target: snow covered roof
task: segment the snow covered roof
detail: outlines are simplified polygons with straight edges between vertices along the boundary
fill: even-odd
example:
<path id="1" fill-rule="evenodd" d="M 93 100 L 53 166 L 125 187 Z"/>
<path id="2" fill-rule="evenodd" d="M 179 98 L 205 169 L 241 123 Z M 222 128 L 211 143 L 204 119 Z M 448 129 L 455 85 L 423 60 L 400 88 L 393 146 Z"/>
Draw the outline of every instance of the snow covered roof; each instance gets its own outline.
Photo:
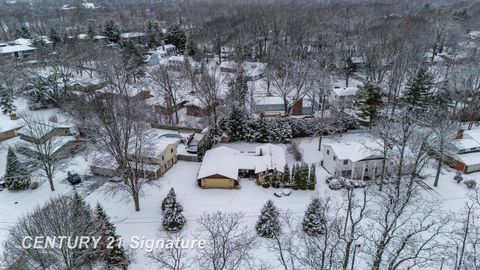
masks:
<path id="1" fill-rule="evenodd" d="M 256 96 L 255 99 L 255 104 L 258 105 L 284 105 L 284 101 L 282 97 L 278 96 Z"/>
<path id="2" fill-rule="evenodd" d="M 183 55 L 173 55 L 175 56 L 170 56 L 168 59 L 169 62 L 184 62 L 184 58 L 185 59 Z"/>
<path id="3" fill-rule="evenodd" d="M 97 35 L 93 37 L 93 39 L 102 40 L 100 39 L 105 39 L 108 37 L 100 35 Z"/>
<path id="4" fill-rule="evenodd" d="M 339 86 L 335 87 L 332 90 L 336 96 L 353 96 L 357 94 L 358 89 L 359 88 L 350 86 L 348 87 L 337 87 Z"/>
<path id="5" fill-rule="evenodd" d="M 36 48 L 25 45 L 8 45 L 6 46 L 0 47 L 0 54 L 4 54 L 17 52 L 28 51 L 36 50 Z"/>
<path id="6" fill-rule="evenodd" d="M 472 39 L 476 39 L 480 37 L 480 31 L 471 31 L 468 33 L 468 37 Z"/>
<path id="7" fill-rule="evenodd" d="M 363 136 L 361 140 L 338 142 L 340 143 L 335 143 L 325 144 L 330 146 L 339 160 L 349 160 L 355 162 L 372 157 L 377 157 L 382 155 L 383 151 L 381 144 L 378 143 L 374 137 L 368 136 Z"/>
<path id="8" fill-rule="evenodd" d="M 163 45 L 159 47 L 158 48 L 158 49 L 167 50 L 172 50 L 176 49 L 176 46 L 172 44 L 167 44 Z"/>
<path id="9" fill-rule="evenodd" d="M 78 34 L 77 38 L 80 39 L 87 39 L 88 36 L 85 34 Z"/>
<path id="10" fill-rule="evenodd" d="M 239 169 L 244 169 L 253 170 L 257 173 L 276 168 L 278 171 L 282 172 L 286 162 L 284 149 L 279 146 L 271 144 L 265 144 L 255 148 L 255 152 L 242 152 L 225 146 L 221 146 L 207 151 L 203 159 L 202 165 L 198 174 L 198 179 L 204 178 L 209 176 L 220 175 L 232 179 L 237 179 L 238 175 Z"/>
<path id="11" fill-rule="evenodd" d="M 456 155 L 456 159 L 460 161 L 467 166 L 470 166 L 480 164 L 480 152 L 473 152 L 471 153 Z"/>
<path id="12" fill-rule="evenodd" d="M 480 128 L 477 129 L 467 130 L 463 132 L 463 138 L 466 139 L 472 139 L 476 141 L 476 142 L 480 144 Z"/>
<path id="13" fill-rule="evenodd" d="M 252 77 L 256 77 L 262 75 L 265 71 L 267 65 L 266 63 L 258 62 L 251 62 L 245 61 L 243 64 L 243 68 L 245 76 Z"/>
<path id="14" fill-rule="evenodd" d="M 464 139 L 458 139 L 453 141 L 453 145 L 459 150 L 466 150 L 480 147 L 480 142 L 476 141 L 477 140 L 466 138 L 462 138 Z"/>
<path id="15" fill-rule="evenodd" d="M 19 38 L 13 41 L 16 44 L 20 45 L 24 45 L 28 46 L 32 45 L 32 41 L 31 39 Z"/>
<path id="16" fill-rule="evenodd" d="M 126 32 L 128 33 L 123 33 L 119 36 L 122 38 L 134 38 L 141 37 L 145 36 L 145 33 L 141 32 Z"/>
<path id="17" fill-rule="evenodd" d="M 21 127 L 21 124 L 19 120 L 11 120 L 9 116 L 5 115 L 0 113 L 0 133 L 12 130 Z"/>
<path id="18" fill-rule="evenodd" d="M 143 157 L 157 158 L 164 152 L 168 145 L 174 144 L 178 144 L 179 140 L 178 138 L 169 138 L 161 135 L 166 134 L 160 130 L 151 129 L 146 132 L 144 140 L 144 145 L 142 145 L 143 149 L 142 154 Z M 130 155 L 133 155 L 135 150 L 134 147 L 134 143 L 130 143 L 129 145 L 131 149 L 129 149 Z"/>
<path id="19" fill-rule="evenodd" d="M 235 70 L 238 68 L 238 64 L 236 62 L 230 61 L 224 61 L 220 64 L 220 68 L 225 68 Z"/>

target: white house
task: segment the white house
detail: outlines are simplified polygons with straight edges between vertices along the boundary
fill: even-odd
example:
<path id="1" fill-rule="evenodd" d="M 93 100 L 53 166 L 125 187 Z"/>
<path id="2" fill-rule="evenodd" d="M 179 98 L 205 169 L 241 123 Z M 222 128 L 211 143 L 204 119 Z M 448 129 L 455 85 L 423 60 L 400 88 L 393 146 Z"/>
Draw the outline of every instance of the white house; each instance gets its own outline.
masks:
<path id="1" fill-rule="evenodd" d="M 383 151 L 381 146 L 374 137 L 366 136 L 359 140 L 325 144 L 322 151 L 323 155 L 322 166 L 332 175 L 347 177 L 353 179 L 373 179 L 381 175 L 384 158 L 383 157 Z"/>
<path id="2" fill-rule="evenodd" d="M 26 58 L 30 56 L 35 52 L 36 48 L 26 45 L 22 45 L 14 43 L 0 43 L 0 60 L 5 59 L 22 59 Z"/>

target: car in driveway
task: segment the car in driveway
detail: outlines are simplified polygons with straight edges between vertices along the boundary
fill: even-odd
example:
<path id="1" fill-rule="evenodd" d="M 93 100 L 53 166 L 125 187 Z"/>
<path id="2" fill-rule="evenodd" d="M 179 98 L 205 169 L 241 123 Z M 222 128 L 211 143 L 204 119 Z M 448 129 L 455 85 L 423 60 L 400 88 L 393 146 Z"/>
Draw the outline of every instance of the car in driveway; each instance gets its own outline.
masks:
<path id="1" fill-rule="evenodd" d="M 76 185 L 82 182 L 81 177 L 76 173 L 71 173 L 70 171 L 68 172 L 67 173 L 67 180 L 70 184 L 75 185 Z"/>

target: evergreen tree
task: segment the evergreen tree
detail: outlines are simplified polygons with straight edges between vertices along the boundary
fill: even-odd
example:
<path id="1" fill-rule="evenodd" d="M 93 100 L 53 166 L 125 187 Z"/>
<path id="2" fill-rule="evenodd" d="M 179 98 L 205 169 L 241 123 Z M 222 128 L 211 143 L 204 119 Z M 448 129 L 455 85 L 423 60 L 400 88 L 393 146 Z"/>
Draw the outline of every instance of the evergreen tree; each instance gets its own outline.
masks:
<path id="1" fill-rule="evenodd" d="M 292 169 L 292 173 L 291 180 L 292 181 L 293 189 L 297 189 L 300 188 L 301 184 L 301 178 L 300 165 L 296 164 L 294 164 Z"/>
<path id="2" fill-rule="evenodd" d="M 120 39 L 120 31 L 117 25 L 113 20 L 110 20 L 105 23 L 104 32 L 104 34 L 107 38 L 109 42 L 113 42 L 118 43 Z"/>
<path id="3" fill-rule="evenodd" d="M 281 229 L 279 217 L 279 211 L 276 207 L 271 200 L 268 200 L 262 209 L 258 220 L 256 224 L 256 230 L 257 234 L 261 237 L 268 238 L 275 238 L 281 233 Z"/>
<path id="4" fill-rule="evenodd" d="M 14 113 L 16 109 L 16 107 L 14 104 L 14 99 L 13 90 L 8 88 L 1 85 L 0 86 L 0 108 L 3 114 L 10 115 Z"/>
<path id="5" fill-rule="evenodd" d="M 428 97 L 433 86 L 434 77 L 423 67 L 420 67 L 417 71 L 408 81 L 406 88 L 405 96 L 407 103 L 413 107 L 419 108 L 426 104 Z"/>
<path id="6" fill-rule="evenodd" d="M 265 188 L 269 188 L 271 185 L 271 177 L 270 175 L 266 175 L 265 177 L 264 175 L 262 186 Z"/>
<path id="7" fill-rule="evenodd" d="M 308 186 L 308 165 L 305 163 L 304 163 L 300 166 L 299 181 L 299 189 L 303 190 L 307 190 Z"/>
<path id="8" fill-rule="evenodd" d="M 190 37 L 186 42 L 185 48 L 186 52 L 187 55 L 190 56 L 194 57 L 196 59 L 198 58 L 196 57 L 195 56 L 197 55 L 198 51 L 197 47 L 193 40 Z"/>
<path id="9" fill-rule="evenodd" d="M 49 38 L 53 43 L 54 47 L 59 41 L 60 43 L 61 39 L 60 37 L 53 27 L 51 29 L 50 27 Z"/>
<path id="10" fill-rule="evenodd" d="M 127 42 L 124 47 L 122 51 L 122 58 L 126 69 L 132 77 L 133 81 L 135 82 L 137 78 L 141 77 L 144 73 L 144 69 L 143 68 L 145 63 L 144 62 L 142 55 L 140 51 L 137 47 L 133 42 Z"/>
<path id="11" fill-rule="evenodd" d="M 19 162 L 17 157 L 12 148 L 9 147 L 7 155 L 7 164 L 5 174 L 5 183 L 6 187 L 10 190 L 20 190 L 27 189 L 30 184 L 30 176 L 27 170 L 23 164 Z"/>
<path id="12" fill-rule="evenodd" d="M 176 201 L 176 197 L 173 187 L 167 195 L 167 197 L 163 200 L 162 204 L 163 218 L 163 226 L 166 231 L 173 232 L 177 232 L 181 230 L 186 222 L 186 220 L 182 213 L 183 209 L 182 205 Z"/>
<path id="13" fill-rule="evenodd" d="M 255 140 L 256 142 L 265 143 L 269 141 L 269 136 L 270 132 L 268 128 L 268 121 L 266 121 L 262 116 L 257 122 L 256 127 L 257 125 L 257 129 L 255 132 Z"/>
<path id="14" fill-rule="evenodd" d="M 182 52 L 185 50 L 186 36 L 186 35 L 183 29 L 181 29 L 179 25 L 173 24 L 167 29 L 166 40 L 165 42 L 168 44 L 172 44 L 176 46 L 177 50 Z"/>
<path id="15" fill-rule="evenodd" d="M 282 176 L 282 182 L 283 186 L 291 185 L 290 184 L 290 170 L 288 164 L 286 163 L 284 167 L 284 172 Z"/>
<path id="16" fill-rule="evenodd" d="M 162 202 L 161 207 L 162 213 L 163 213 L 176 202 L 176 194 L 173 188 L 171 188 L 168 193 L 167 195 Z"/>
<path id="17" fill-rule="evenodd" d="M 271 182 L 272 187 L 275 188 L 279 188 L 280 186 L 281 180 L 281 176 L 280 176 L 278 171 L 275 169 L 272 175 Z"/>
<path id="18" fill-rule="evenodd" d="M 163 38 L 163 34 L 158 23 L 159 22 L 157 22 L 153 20 L 149 20 L 147 24 L 146 30 L 147 42 L 147 46 L 150 48 L 154 48 L 161 45 L 162 43 Z"/>
<path id="19" fill-rule="evenodd" d="M 378 85 L 371 82 L 365 82 L 363 86 L 359 87 L 355 101 L 354 105 L 359 111 L 357 114 L 360 118 L 366 121 L 370 124 L 377 118 L 380 109 L 383 104 L 381 88 Z"/>
<path id="20" fill-rule="evenodd" d="M 16 29 L 14 35 L 14 37 L 18 39 L 19 38 L 31 39 L 32 37 L 30 33 L 30 32 L 27 27 L 23 25 L 20 29 Z"/>
<path id="21" fill-rule="evenodd" d="M 87 28 L 87 35 L 89 38 L 93 40 L 96 35 L 96 26 L 93 22 L 89 22 Z"/>
<path id="22" fill-rule="evenodd" d="M 308 189 L 311 190 L 315 190 L 316 180 L 316 171 L 315 164 L 312 164 L 310 168 L 310 172 L 308 184 Z"/>
<path id="23" fill-rule="evenodd" d="M 111 223 L 109 218 L 100 204 L 97 204 L 95 214 L 96 220 L 102 226 L 101 233 L 101 239 L 98 246 L 98 252 L 103 261 L 107 264 L 108 267 L 120 267 L 125 269 L 129 263 L 128 257 L 121 242 L 120 237 L 116 234 L 115 230 L 115 226 Z"/>
<path id="24" fill-rule="evenodd" d="M 247 118 L 248 118 L 245 112 L 241 109 L 237 107 L 233 107 L 228 119 L 227 123 L 228 127 L 228 134 L 230 138 L 231 141 L 236 141 L 243 140 L 246 136 L 246 132 L 245 125 L 246 127 Z"/>
<path id="25" fill-rule="evenodd" d="M 323 213 L 323 209 L 324 207 L 321 202 L 318 198 L 313 198 L 308 207 L 305 213 L 302 223 L 303 230 L 307 235 L 312 236 L 317 236 L 321 235 L 325 233 L 326 225 L 325 217 Z"/>

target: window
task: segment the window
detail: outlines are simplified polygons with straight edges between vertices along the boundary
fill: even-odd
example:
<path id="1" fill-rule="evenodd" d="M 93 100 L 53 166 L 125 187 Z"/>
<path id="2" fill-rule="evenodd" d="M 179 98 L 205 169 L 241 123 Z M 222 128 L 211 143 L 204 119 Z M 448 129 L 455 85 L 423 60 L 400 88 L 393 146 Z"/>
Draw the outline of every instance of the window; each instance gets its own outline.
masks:
<path id="1" fill-rule="evenodd" d="M 343 165 L 347 165 L 348 164 L 348 160 L 344 160 L 343 163 Z"/>
<path id="2" fill-rule="evenodd" d="M 171 149 L 171 153 L 173 153 L 174 149 L 172 147 Z"/>
<path id="3" fill-rule="evenodd" d="M 164 156 L 162 154 L 162 162 L 164 160 Z"/>
<path id="4" fill-rule="evenodd" d="M 333 156 L 333 160 L 336 160 L 336 156 Z"/>
<path id="5" fill-rule="evenodd" d="M 329 150 L 326 151 L 327 155 L 329 155 Z"/>

